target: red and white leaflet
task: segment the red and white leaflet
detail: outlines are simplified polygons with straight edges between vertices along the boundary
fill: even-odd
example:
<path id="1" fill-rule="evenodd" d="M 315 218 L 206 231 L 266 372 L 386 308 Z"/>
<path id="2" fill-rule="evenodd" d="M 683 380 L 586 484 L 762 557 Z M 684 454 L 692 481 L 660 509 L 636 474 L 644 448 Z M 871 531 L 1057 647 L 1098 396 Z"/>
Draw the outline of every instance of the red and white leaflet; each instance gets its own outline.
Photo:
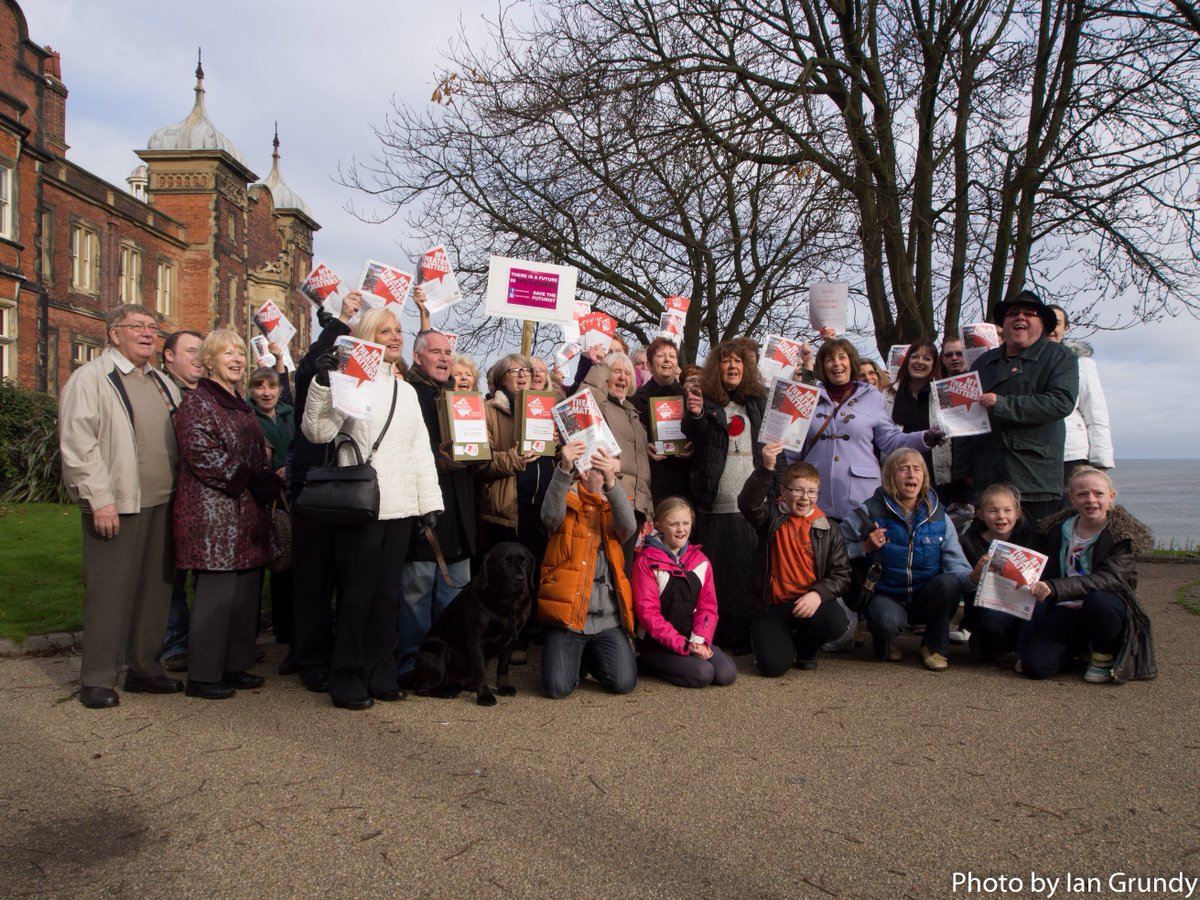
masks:
<path id="1" fill-rule="evenodd" d="M 579 319 L 579 326 L 585 351 L 598 344 L 603 344 L 607 347 L 611 346 L 612 339 L 615 334 L 617 322 L 614 318 L 602 312 L 593 312 Z"/>
<path id="2" fill-rule="evenodd" d="M 439 245 L 427 251 L 423 256 L 420 263 L 421 285 L 425 294 L 427 308 L 431 313 L 442 310 L 461 300 L 463 296 L 443 245 Z"/>
<path id="3" fill-rule="evenodd" d="M 932 385 L 937 423 L 949 437 L 962 437 L 990 433 L 991 426 L 987 411 L 979 401 L 982 394 L 981 383 L 977 372 L 969 372 L 934 381 Z"/>
<path id="4" fill-rule="evenodd" d="M 650 397 L 648 403 L 651 416 L 651 434 L 654 450 L 661 455 L 674 455 L 681 451 L 687 439 L 682 430 L 682 423 L 685 412 L 685 402 L 682 396 Z"/>
<path id="5" fill-rule="evenodd" d="M 329 374 L 333 407 L 351 418 L 365 419 L 370 417 L 372 410 L 372 383 L 378 379 L 385 364 L 383 360 L 385 350 L 384 345 L 344 335 L 337 338 L 334 345 L 339 354 L 338 370 Z"/>
<path id="6" fill-rule="evenodd" d="M 403 305 L 413 282 L 412 274 L 375 260 L 368 259 L 365 263 L 359 282 L 359 288 L 364 294 L 364 301 L 369 300 L 367 295 L 383 302 L 366 303 L 373 308 L 394 303 Z"/>
<path id="7" fill-rule="evenodd" d="M 776 335 L 768 335 L 761 356 L 759 366 L 764 383 L 770 385 L 774 378 L 793 379 L 802 360 L 803 342 L 789 339 Z"/>
<path id="8" fill-rule="evenodd" d="M 785 449 L 797 452 L 802 450 L 819 396 L 819 390 L 816 386 L 793 381 L 789 379 L 776 377 L 772 380 L 759 437 L 759 443 L 782 442 Z"/>
<path id="9" fill-rule="evenodd" d="M 584 387 L 576 394 L 553 406 L 553 415 L 564 443 L 583 441 L 587 448 L 574 465 L 581 474 L 591 468 L 591 456 L 599 449 L 604 448 L 613 456 L 620 456 L 620 448 L 589 388 Z"/>
<path id="10" fill-rule="evenodd" d="M 483 395 L 478 393 L 469 395 L 463 393 L 454 397 L 448 407 L 451 434 L 449 438 L 452 443 L 468 445 L 488 445 Z"/>
<path id="11" fill-rule="evenodd" d="M 906 344 L 904 345 L 892 345 L 889 350 L 887 366 L 890 380 L 894 383 L 897 378 L 907 352 L 910 345 Z"/>
<path id="12" fill-rule="evenodd" d="M 686 317 L 691 302 L 690 298 L 679 295 L 673 295 L 665 299 L 664 304 L 666 311 L 676 313 Z"/>
<path id="13" fill-rule="evenodd" d="M 591 306 L 587 301 L 575 300 L 573 308 L 572 320 L 559 325 L 564 342 L 571 343 L 581 341 L 580 320 L 591 313 Z"/>
<path id="14" fill-rule="evenodd" d="M 573 320 L 577 321 L 591 313 L 591 304 L 587 301 L 577 299 L 573 303 L 573 309 L 572 316 Z"/>
<path id="15" fill-rule="evenodd" d="M 523 406 L 523 419 L 521 423 L 521 453 L 533 452 L 552 455 L 554 446 L 554 430 L 553 399 L 544 392 L 521 392 L 520 401 Z"/>
<path id="16" fill-rule="evenodd" d="M 268 340 L 264 335 L 260 334 L 251 336 L 250 341 L 251 347 L 254 354 L 254 361 L 256 366 L 273 367 L 276 361 L 274 356 L 268 349 Z"/>
<path id="17" fill-rule="evenodd" d="M 683 315 L 677 312 L 668 311 L 661 314 L 659 329 L 656 336 L 669 338 L 677 347 L 681 345 L 685 323 L 685 319 Z"/>
<path id="18" fill-rule="evenodd" d="M 986 352 L 1001 345 L 999 331 L 996 325 L 992 323 L 969 323 L 960 328 L 966 363 L 968 367 L 973 366 L 976 360 Z"/>
<path id="19" fill-rule="evenodd" d="M 449 348 L 452 353 L 456 352 L 456 348 L 458 337 L 457 333 L 442 331 L 440 333 L 447 338 L 449 344 Z"/>
<path id="20" fill-rule="evenodd" d="M 341 290 L 341 278 L 328 266 L 322 262 L 316 262 L 312 270 L 299 287 L 299 291 L 311 302 L 316 306 L 325 308 L 336 315 L 340 313 L 340 305 L 338 301 Z M 334 306 L 338 307 L 335 311 Z"/>
<path id="21" fill-rule="evenodd" d="M 286 368 L 290 371 L 295 371 L 295 366 L 290 354 L 289 343 L 296 333 L 296 329 L 273 300 L 267 299 L 254 314 L 254 320 L 269 341 L 278 345 L 282 350 Z"/>
<path id="22" fill-rule="evenodd" d="M 818 331 L 831 326 L 837 334 L 844 334 L 846 330 L 848 301 L 848 283 L 815 283 L 809 286 L 809 321 L 814 330 Z"/>
<path id="23" fill-rule="evenodd" d="M 1021 619 L 1027 620 L 1031 618 L 1036 601 L 1028 589 L 1040 579 L 1048 560 L 1047 556 L 1027 548 L 998 540 L 992 542 L 988 552 L 991 558 L 980 579 L 975 600 L 977 606 L 1009 613 Z"/>

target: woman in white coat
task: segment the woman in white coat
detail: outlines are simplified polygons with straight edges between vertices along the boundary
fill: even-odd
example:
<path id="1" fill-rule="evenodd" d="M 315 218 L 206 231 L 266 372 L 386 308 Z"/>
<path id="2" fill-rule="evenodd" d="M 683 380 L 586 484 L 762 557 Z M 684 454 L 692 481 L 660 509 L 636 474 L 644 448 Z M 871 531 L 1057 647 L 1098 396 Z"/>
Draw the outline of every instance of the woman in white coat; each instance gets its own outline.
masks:
<path id="1" fill-rule="evenodd" d="M 398 686 L 394 651 L 397 633 L 401 574 L 414 527 L 435 521 L 444 506 L 429 438 L 414 389 L 395 375 L 393 366 L 401 360 L 403 337 L 399 321 L 388 306 L 363 314 L 352 336 L 385 346 L 382 371 L 372 383 L 371 415 L 365 419 L 350 418 L 333 407 L 328 373 L 337 363 L 336 351 L 317 358 L 317 374 L 307 396 L 302 426 L 306 438 L 317 444 L 328 443 L 340 434 L 350 436 L 365 462 L 378 440 L 372 463 L 378 475 L 380 504 L 378 520 L 357 526 L 339 526 L 334 540 L 340 586 L 328 690 L 336 707 L 365 710 L 376 700 L 395 701 L 405 696 Z M 344 443 L 339 462 L 343 465 L 357 462 L 352 448 Z"/>

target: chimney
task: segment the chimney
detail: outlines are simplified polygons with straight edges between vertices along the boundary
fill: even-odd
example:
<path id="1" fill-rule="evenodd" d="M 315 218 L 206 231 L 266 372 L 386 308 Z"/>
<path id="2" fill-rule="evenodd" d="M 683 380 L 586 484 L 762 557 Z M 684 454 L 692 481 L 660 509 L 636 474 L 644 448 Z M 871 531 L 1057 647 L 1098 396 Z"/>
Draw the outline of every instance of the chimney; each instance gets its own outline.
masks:
<path id="1" fill-rule="evenodd" d="M 68 147 L 65 138 L 65 122 L 67 89 L 62 79 L 60 54 L 47 45 L 45 49 L 46 53 L 43 64 L 43 71 L 46 87 L 43 104 L 42 133 L 44 143 L 51 152 L 58 156 L 65 157 Z"/>

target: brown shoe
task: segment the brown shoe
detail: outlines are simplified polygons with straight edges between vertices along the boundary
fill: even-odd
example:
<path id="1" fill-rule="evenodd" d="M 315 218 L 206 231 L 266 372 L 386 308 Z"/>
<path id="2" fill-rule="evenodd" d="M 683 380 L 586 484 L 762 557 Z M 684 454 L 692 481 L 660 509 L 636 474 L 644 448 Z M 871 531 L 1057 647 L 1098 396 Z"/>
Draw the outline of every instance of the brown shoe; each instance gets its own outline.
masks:
<path id="1" fill-rule="evenodd" d="M 920 649 L 922 661 L 926 668 L 932 671 L 945 671 L 948 667 L 948 660 L 943 654 L 933 651 L 923 644 Z"/>
<path id="2" fill-rule="evenodd" d="M 82 705 L 88 708 L 110 708 L 119 705 L 119 698 L 115 690 L 110 688 L 83 686 L 80 690 L 79 698 Z"/>

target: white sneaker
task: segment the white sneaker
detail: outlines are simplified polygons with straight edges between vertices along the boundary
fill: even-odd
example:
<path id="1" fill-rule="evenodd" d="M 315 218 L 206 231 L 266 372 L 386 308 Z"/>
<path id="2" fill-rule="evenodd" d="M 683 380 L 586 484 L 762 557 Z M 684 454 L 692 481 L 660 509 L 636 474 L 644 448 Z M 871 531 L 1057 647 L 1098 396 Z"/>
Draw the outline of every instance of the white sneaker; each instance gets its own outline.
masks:
<path id="1" fill-rule="evenodd" d="M 949 641 L 953 644 L 965 644 L 969 642 L 971 632 L 965 628 L 949 631 Z"/>

